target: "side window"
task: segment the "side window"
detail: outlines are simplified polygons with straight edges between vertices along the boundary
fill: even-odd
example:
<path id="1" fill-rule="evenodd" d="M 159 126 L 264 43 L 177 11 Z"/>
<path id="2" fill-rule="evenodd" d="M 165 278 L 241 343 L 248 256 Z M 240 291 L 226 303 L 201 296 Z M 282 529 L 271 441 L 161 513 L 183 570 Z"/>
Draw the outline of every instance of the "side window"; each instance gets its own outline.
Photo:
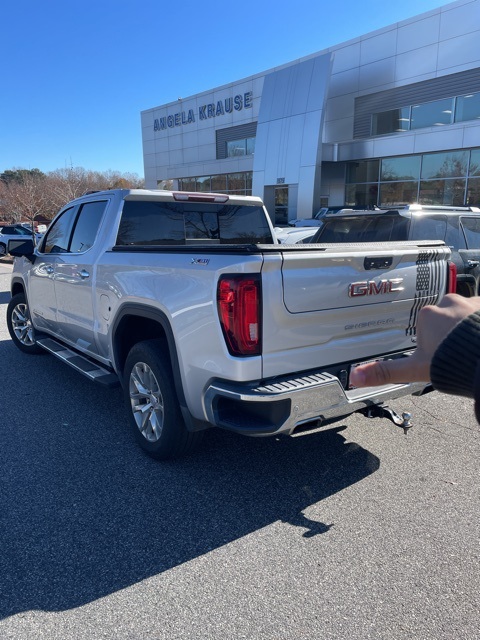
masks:
<path id="1" fill-rule="evenodd" d="M 69 249 L 70 253 L 75 253 L 84 252 L 91 248 L 95 240 L 100 223 L 108 201 L 102 201 L 100 202 L 92 202 L 86 203 L 81 207 L 79 215 L 77 219 Z"/>
<path id="2" fill-rule="evenodd" d="M 427 217 L 419 216 L 414 218 L 413 223 L 412 240 L 440 240 L 444 241 L 445 239 L 447 228 L 446 216 L 431 216 Z"/>
<path id="3" fill-rule="evenodd" d="M 71 232 L 75 219 L 76 207 L 71 207 L 63 212 L 54 222 L 49 229 L 42 244 L 42 251 L 45 253 L 63 253 L 68 252 L 69 241 Z"/>
<path id="4" fill-rule="evenodd" d="M 457 250 L 466 248 L 466 244 L 464 235 L 461 228 L 460 222 L 460 218 L 456 215 L 452 215 L 447 217 L 447 231 L 446 235 L 445 240 L 446 245 L 453 248 Z"/>
<path id="5" fill-rule="evenodd" d="M 470 217 L 462 217 L 461 222 L 465 235 L 468 249 L 480 249 L 480 218 Z"/>

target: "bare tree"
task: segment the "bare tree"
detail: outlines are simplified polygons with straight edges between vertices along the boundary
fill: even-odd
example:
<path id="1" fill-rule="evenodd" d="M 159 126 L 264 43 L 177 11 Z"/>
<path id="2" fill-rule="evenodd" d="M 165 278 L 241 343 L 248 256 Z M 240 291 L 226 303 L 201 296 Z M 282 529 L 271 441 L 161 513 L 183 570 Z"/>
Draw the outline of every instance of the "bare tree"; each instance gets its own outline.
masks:
<path id="1" fill-rule="evenodd" d="M 35 217 L 40 214 L 47 215 L 49 210 L 49 204 L 45 189 L 46 175 L 37 170 L 16 170 L 14 171 L 6 172 L 0 176 L 0 198 L 3 217 L 12 222 L 17 222 L 23 220 L 33 221 Z M 3 177 L 7 174 L 6 178 Z"/>
<path id="2" fill-rule="evenodd" d="M 53 213 L 59 209 L 66 203 L 84 194 L 88 191 L 97 189 L 97 182 L 95 173 L 80 167 L 68 167 L 70 168 L 58 169 L 48 174 L 48 185 L 49 197 Z"/>
<path id="3" fill-rule="evenodd" d="M 58 210 L 71 200 L 81 196 L 90 191 L 106 190 L 116 188 L 142 188 L 145 182 L 135 174 L 129 173 L 123 174 L 117 171 L 98 172 L 87 170 L 81 167 L 68 167 L 50 172 L 46 174 L 37 169 L 30 170 L 24 169 L 11 169 L 0 174 L 0 217 L 3 221 L 14 222 L 25 220 L 33 221 L 34 217 L 41 214 L 47 218 L 52 218 Z"/>

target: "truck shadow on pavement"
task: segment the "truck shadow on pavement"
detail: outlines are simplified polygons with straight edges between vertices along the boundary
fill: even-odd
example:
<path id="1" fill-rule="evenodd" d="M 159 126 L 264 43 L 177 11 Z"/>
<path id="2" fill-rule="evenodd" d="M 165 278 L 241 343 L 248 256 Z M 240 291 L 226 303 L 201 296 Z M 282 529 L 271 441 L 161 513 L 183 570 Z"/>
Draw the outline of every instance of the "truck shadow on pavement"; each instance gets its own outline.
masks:
<path id="1" fill-rule="evenodd" d="M 317 522 L 306 517 L 301 511 L 369 476 L 379 468 L 379 459 L 355 443 L 347 443 L 341 432 L 346 428 L 338 425 L 300 437 L 253 439 L 213 430 L 207 432 L 201 449 L 190 457 L 162 464 L 149 458 L 138 449 L 127 426 L 121 391 L 98 388 L 48 355 L 35 357 L 21 354 L 9 341 L 0 342 L 3 377 L 0 399 L 2 409 L 0 521 L 2 548 L 0 563 L 0 618 L 28 610 L 56 611 L 79 607 L 202 555 L 279 520 L 297 527 L 299 536 L 307 538 L 328 532 L 335 523 Z"/>

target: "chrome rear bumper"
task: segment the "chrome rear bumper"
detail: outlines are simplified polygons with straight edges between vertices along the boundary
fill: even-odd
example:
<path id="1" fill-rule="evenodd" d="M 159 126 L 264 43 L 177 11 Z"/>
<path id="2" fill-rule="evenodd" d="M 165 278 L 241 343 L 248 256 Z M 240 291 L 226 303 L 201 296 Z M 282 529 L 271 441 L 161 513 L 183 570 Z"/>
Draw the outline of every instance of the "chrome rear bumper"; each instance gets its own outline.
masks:
<path id="1" fill-rule="evenodd" d="M 316 420 L 326 421 L 346 416 L 357 411 L 376 405 L 384 404 L 391 400 L 404 396 L 415 394 L 419 395 L 431 386 L 424 383 L 418 383 L 345 390 L 337 377 L 325 372 L 314 372 L 304 376 L 276 379 L 263 385 L 245 385 L 222 381 L 214 381 L 207 389 L 205 395 L 205 406 L 209 422 L 219 427 L 250 435 L 269 435 L 281 433 L 291 434 L 299 425 Z"/>

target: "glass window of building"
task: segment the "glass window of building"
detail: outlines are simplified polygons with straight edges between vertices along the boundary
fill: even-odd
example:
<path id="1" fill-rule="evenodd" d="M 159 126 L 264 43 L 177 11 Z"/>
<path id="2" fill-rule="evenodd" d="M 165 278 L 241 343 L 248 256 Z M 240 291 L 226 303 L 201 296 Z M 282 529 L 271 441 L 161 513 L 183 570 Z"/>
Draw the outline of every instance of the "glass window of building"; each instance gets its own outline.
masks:
<path id="1" fill-rule="evenodd" d="M 375 204 L 384 207 L 395 207 L 416 202 L 427 204 L 480 206 L 480 148 L 469 150 L 462 150 L 384 158 L 378 160 L 353 162 L 347 163 L 345 201 L 347 205 L 369 206 Z M 363 184 L 366 178 L 373 174 L 373 179 Z M 379 167 L 381 167 L 377 178 L 374 175 Z M 378 201 L 373 200 L 378 192 Z M 419 174 L 422 180 L 420 185 Z"/>
<path id="2" fill-rule="evenodd" d="M 410 107 L 402 107 L 384 112 L 378 113 L 372 115 L 372 123 L 371 127 L 372 135 L 379 135 L 405 131 L 409 131 L 410 121 Z"/>
<path id="3" fill-rule="evenodd" d="M 179 180 L 179 189 L 183 191 L 195 192 L 196 190 L 196 182 L 195 178 L 183 178 Z"/>
<path id="4" fill-rule="evenodd" d="M 233 157 L 242 156 L 246 155 L 246 140 L 235 140 L 233 141 L 227 141 L 227 157 Z"/>
<path id="5" fill-rule="evenodd" d="M 232 140 L 226 142 L 227 148 L 227 157 L 235 157 L 249 155 L 253 155 L 255 146 L 255 138 L 245 138 L 247 139 Z"/>
<path id="6" fill-rule="evenodd" d="M 395 207 L 413 203 L 418 201 L 418 195 L 419 181 L 412 181 L 410 182 L 388 182 L 380 184 L 379 206 L 384 207 Z"/>
<path id="7" fill-rule="evenodd" d="M 252 195 L 252 182 L 253 172 L 241 172 L 233 174 L 219 174 L 210 176 L 206 176 L 194 178 L 178 178 L 178 188 L 183 191 L 204 192 L 212 191 L 215 192 L 228 193 L 240 195 Z"/>
<path id="8" fill-rule="evenodd" d="M 347 183 L 367 182 L 378 181 L 380 161 L 378 160 L 368 160 L 362 161 L 348 163 L 347 168 Z"/>
<path id="9" fill-rule="evenodd" d="M 377 204 L 378 194 L 378 182 L 373 183 L 346 185 L 346 199 L 345 204 L 351 206 L 357 206 L 372 207 Z"/>
<path id="10" fill-rule="evenodd" d="M 480 92 L 460 95 L 426 103 L 422 103 L 390 110 L 383 112 L 372 114 L 371 118 L 371 135 L 375 136 L 401 132 L 428 127 L 480 119 Z"/>
<path id="11" fill-rule="evenodd" d="M 199 192 L 211 192 L 211 177 L 209 176 L 206 176 L 202 177 L 197 177 L 196 180 L 196 191 Z"/>
<path id="12" fill-rule="evenodd" d="M 463 206 L 465 198 L 466 179 L 449 179 L 447 180 L 437 180 L 421 181 L 420 186 L 419 199 L 419 203 L 424 204 L 437 204 L 451 206 Z"/>
<path id="13" fill-rule="evenodd" d="M 211 176 L 211 187 L 213 192 L 220 193 L 227 191 L 227 179 L 226 174 L 221 174 L 219 175 L 215 175 Z"/>
<path id="14" fill-rule="evenodd" d="M 470 206 L 480 206 L 480 178 L 469 178 L 468 182 L 467 191 L 466 204 Z"/>
<path id="15" fill-rule="evenodd" d="M 244 194 L 246 189 L 245 173 L 236 173 L 234 174 L 228 174 L 227 179 L 228 191 L 231 193 Z"/>
<path id="16" fill-rule="evenodd" d="M 448 98 L 422 104 L 412 105 L 410 125 L 410 129 L 417 129 L 427 127 L 449 124 L 453 121 L 454 98 Z"/>
<path id="17" fill-rule="evenodd" d="M 469 156 L 469 151 L 455 151 L 451 152 L 446 152 L 427 154 L 423 155 L 422 163 L 421 178 L 424 179 L 458 177 L 467 176 L 467 171 Z"/>
<path id="18" fill-rule="evenodd" d="M 455 115 L 455 121 L 459 122 L 477 119 L 480 119 L 480 93 L 473 93 L 462 96 L 458 96 L 456 100 Z"/>
<path id="19" fill-rule="evenodd" d="M 395 181 L 418 180 L 420 176 L 420 162 L 421 158 L 418 154 L 417 156 L 407 156 L 387 158 L 382 159 L 381 164 L 380 181 Z"/>
<path id="20" fill-rule="evenodd" d="M 469 171 L 469 176 L 480 176 L 480 149 L 475 149 L 471 151 Z"/>

